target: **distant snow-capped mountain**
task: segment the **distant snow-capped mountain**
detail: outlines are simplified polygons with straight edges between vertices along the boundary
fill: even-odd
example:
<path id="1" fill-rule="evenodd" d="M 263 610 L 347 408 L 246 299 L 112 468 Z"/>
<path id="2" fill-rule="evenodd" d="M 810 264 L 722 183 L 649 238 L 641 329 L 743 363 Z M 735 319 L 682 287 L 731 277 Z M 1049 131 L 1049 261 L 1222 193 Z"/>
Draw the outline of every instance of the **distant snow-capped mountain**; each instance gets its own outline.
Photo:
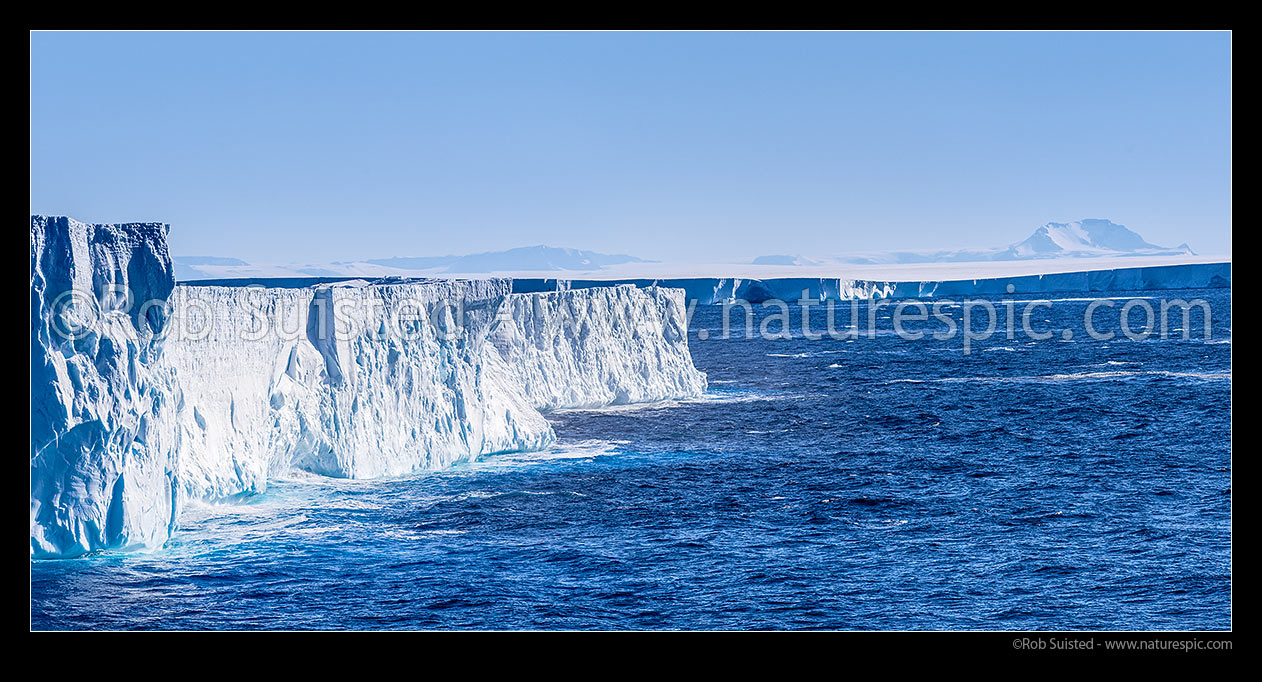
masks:
<path id="1" fill-rule="evenodd" d="M 1123 226 L 1104 219 L 1086 219 L 1069 223 L 1058 223 L 1050 222 L 1040 227 L 1027 239 L 1011 246 L 999 254 L 996 259 L 1015 259 L 1061 257 L 1083 257 L 1127 255 L 1181 255 L 1193 253 L 1186 243 L 1172 249 L 1148 243 L 1137 233 Z"/>
<path id="2" fill-rule="evenodd" d="M 751 263 L 759 265 L 815 265 L 833 263 L 858 264 L 901 264 L 947 262 L 969 262 L 1130 256 L 1163 256 L 1196 255 L 1186 243 L 1174 248 L 1161 247 L 1147 242 L 1134 231 L 1105 219 L 1086 219 L 1068 223 L 1047 223 L 1035 230 L 1029 238 L 1004 248 L 921 251 L 898 251 L 858 253 L 832 257 L 806 257 L 798 255 L 773 255 L 756 257 Z"/>

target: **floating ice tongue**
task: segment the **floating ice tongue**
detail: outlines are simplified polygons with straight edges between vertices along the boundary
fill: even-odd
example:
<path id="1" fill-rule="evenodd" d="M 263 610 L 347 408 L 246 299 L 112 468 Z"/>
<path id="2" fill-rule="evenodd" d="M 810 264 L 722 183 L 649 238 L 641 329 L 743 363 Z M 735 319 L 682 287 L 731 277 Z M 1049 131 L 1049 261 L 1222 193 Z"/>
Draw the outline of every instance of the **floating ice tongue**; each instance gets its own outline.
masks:
<path id="1" fill-rule="evenodd" d="M 539 410 L 699 396 L 706 379 L 693 365 L 687 347 L 684 298 L 682 290 L 625 287 L 514 295 L 510 280 L 436 281 L 287 288 L 174 286 L 164 224 L 88 225 L 65 218 L 31 217 L 32 349 L 31 552 L 36 557 L 72 556 L 99 549 L 154 549 L 175 531 L 182 499 L 219 498 L 265 490 L 270 476 L 294 468 L 334 477 L 368 478 L 434 469 L 492 453 L 543 448 L 556 439 Z"/>

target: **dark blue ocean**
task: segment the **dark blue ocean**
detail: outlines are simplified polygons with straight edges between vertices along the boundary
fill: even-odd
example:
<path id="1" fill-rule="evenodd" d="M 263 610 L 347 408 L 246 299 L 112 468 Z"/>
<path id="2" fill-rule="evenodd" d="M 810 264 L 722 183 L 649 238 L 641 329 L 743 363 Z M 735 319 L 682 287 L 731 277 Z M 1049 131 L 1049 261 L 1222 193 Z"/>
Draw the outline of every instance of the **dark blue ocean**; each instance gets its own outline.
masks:
<path id="1" fill-rule="evenodd" d="M 1230 291 L 1141 292 L 1144 300 L 1204 298 L 1212 307 L 1212 334 L 1205 339 L 1198 312 L 1185 341 L 1178 312 L 1171 313 L 1170 338 L 1091 340 L 1082 323 L 1087 301 L 1068 296 L 1030 318 L 1038 330 L 1055 330 L 1050 340 L 1008 339 L 1004 328 L 964 353 L 961 340 L 904 339 L 891 330 L 890 308 L 879 308 L 874 337 L 866 335 L 867 303 L 860 308 L 860 338 L 809 340 L 802 334 L 800 308 L 791 309 L 792 339 L 721 338 L 721 307 L 698 307 L 690 328 L 694 362 L 709 375 L 710 392 L 702 399 L 551 414 L 560 442 L 552 451 L 495 456 L 446 471 L 383 481 L 341 481 L 309 477 L 277 482 L 266 494 L 239 504 L 190 505 L 175 539 L 157 553 L 31 563 L 31 618 L 35 629 L 382 628 L 567 629 L 1223 629 L 1231 627 L 1231 349 Z M 1101 308 L 1093 318 L 1099 331 L 1117 330 L 1117 309 Z M 838 328 L 850 323 L 848 305 L 835 312 Z M 756 330 L 775 309 L 757 305 Z M 826 330 L 822 308 L 812 316 L 812 330 Z M 1018 313 L 1032 297 L 1013 295 Z"/>

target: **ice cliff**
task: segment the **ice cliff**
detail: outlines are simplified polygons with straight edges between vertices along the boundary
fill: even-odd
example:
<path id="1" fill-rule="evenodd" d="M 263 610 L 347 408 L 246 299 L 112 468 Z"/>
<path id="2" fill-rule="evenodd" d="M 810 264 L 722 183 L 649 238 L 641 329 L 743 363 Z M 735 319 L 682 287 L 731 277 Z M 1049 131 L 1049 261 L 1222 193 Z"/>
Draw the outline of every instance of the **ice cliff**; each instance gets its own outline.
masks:
<path id="1" fill-rule="evenodd" d="M 296 289 L 176 287 L 172 333 L 165 348 L 166 360 L 178 376 L 182 394 L 179 413 L 180 479 L 184 491 L 191 497 L 218 497 L 263 490 L 270 475 L 291 467 L 333 477 L 367 478 L 440 468 L 465 459 L 498 452 L 543 447 L 554 439 L 553 431 L 523 392 L 522 384 L 483 337 L 463 331 L 446 304 L 506 297 L 507 283 L 439 282 L 419 284 L 330 286 Z"/>
<path id="2" fill-rule="evenodd" d="M 265 490 L 269 478 L 294 468 L 333 477 L 369 478 L 432 469 L 491 453 L 544 447 L 556 438 L 540 410 L 656 400 L 700 394 L 706 387 L 688 352 L 683 291 L 626 287 L 551 293 L 512 293 L 510 280 L 369 283 L 357 281 L 311 286 L 174 286 L 164 225 L 86 225 L 69 219 L 31 217 L 32 360 L 31 551 L 34 557 L 74 556 L 97 549 L 159 547 L 174 530 L 183 499 L 215 499 Z"/>
<path id="3" fill-rule="evenodd" d="M 686 309 L 683 290 L 648 287 L 617 286 L 544 294 L 519 294 L 505 297 L 498 310 L 499 320 L 489 329 L 489 339 L 520 380 L 533 405 L 543 410 L 655 401 L 703 393 L 706 378 L 694 369 L 687 348 Z"/>
<path id="4" fill-rule="evenodd" d="M 639 287 L 661 286 L 683 290 L 689 304 L 709 305 L 738 300 L 758 303 L 775 299 L 790 302 L 804 299 L 815 301 L 878 298 L 919 298 L 1004 295 L 1010 284 L 1016 293 L 1037 294 L 1064 293 L 1094 293 L 1176 289 L 1223 288 L 1231 286 L 1231 262 L 1151 266 L 960 280 L 904 281 L 809 277 L 760 279 L 728 278 L 629 279 L 621 280 L 543 279 L 514 279 L 511 284 L 515 292 L 565 291 L 630 284 Z"/>
<path id="5" fill-rule="evenodd" d="M 633 285 L 640 288 L 663 287 L 684 290 L 686 302 L 702 305 L 716 304 L 728 301 L 743 300 L 755 303 L 775 299 L 791 302 L 801 299 L 804 291 L 808 299 L 816 300 L 888 297 L 893 294 L 896 283 L 848 279 L 817 278 L 785 278 L 763 279 L 739 278 L 689 278 L 601 280 L 565 279 L 513 279 L 513 292 L 568 291 L 582 289 L 623 285 Z"/>
<path id="6" fill-rule="evenodd" d="M 68 218 L 31 217 L 31 545 L 33 556 L 69 556 L 104 547 L 124 548 L 160 546 L 174 526 L 177 502 L 174 430 L 167 427 L 173 420 L 174 377 L 160 361 L 161 337 L 168 321 L 163 306 L 140 307 L 141 301 L 166 301 L 174 284 L 164 224 L 87 225 Z"/>

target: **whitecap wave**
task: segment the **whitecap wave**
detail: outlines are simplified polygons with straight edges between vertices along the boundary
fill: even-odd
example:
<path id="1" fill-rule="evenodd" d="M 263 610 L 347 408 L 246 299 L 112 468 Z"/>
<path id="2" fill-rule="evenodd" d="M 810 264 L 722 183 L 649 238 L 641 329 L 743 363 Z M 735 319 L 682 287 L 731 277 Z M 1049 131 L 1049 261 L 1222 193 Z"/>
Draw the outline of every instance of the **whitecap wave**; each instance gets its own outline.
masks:
<path id="1" fill-rule="evenodd" d="M 991 376 L 969 377 L 953 377 L 933 379 L 896 379 L 885 382 L 886 384 L 903 383 L 1046 383 L 1077 381 L 1101 381 L 1156 377 L 1166 377 L 1199 380 L 1231 380 L 1231 372 L 1179 372 L 1160 370 L 1117 370 L 1068 373 L 1031 376 L 1017 376 L 1009 377 Z"/>

